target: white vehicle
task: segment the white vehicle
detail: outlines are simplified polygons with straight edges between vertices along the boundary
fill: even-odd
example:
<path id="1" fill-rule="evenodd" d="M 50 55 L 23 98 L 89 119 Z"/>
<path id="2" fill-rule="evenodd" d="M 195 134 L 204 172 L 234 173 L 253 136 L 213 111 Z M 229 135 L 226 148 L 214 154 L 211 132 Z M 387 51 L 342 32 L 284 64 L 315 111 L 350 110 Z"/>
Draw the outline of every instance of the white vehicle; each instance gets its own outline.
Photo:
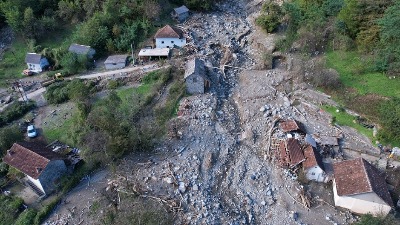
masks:
<path id="1" fill-rule="evenodd" d="M 35 125 L 29 125 L 27 128 L 27 133 L 28 137 L 33 138 L 37 136 L 37 132 L 34 126 Z"/>

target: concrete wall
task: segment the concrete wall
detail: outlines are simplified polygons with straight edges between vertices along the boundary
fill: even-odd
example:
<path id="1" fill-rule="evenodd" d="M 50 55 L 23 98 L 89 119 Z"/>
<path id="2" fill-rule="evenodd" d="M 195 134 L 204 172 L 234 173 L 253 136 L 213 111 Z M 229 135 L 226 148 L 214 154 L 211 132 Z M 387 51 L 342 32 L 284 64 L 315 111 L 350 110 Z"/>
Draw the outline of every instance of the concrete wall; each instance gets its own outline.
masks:
<path id="1" fill-rule="evenodd" d="M 174 45 L 181 47 L 185 45 L 186 45 L 186 40 L 185 38 L 181 39 L 177 38 L 156 38 L 156 48 L 170 48 L 174 47 Z"/>
<path id="2" fill-rule="evenodd" d="M 56 187 L 54 184 L 54 182 L 67 172 L 67 169 L 65 164 L 63 160 L 54 160 L 49 162 L 47 166 L 44 170 L 39 177 L 39 179 L 45 193 L 47 194 L 54 190 Z"/>
<path id="3" fill-rule="evenodd" d="M 319 182 L 325 182 L 325 177 L 326 179 L 325 173 L 319 166 L 315 166 L 315 167 L 310 168 L 306 171 L 306 176 L 308 180 L 313 180 Z"/>
<path id="4" fill-rule="evenodd" d="M 31 177 L 27 175 L 26 175 L 29 180 L 39 189 L 44 193 L 45 193 L 45 192 L 42 186 L 40 181 Z"/>
<path id="5" fill-rule="evenodd" d="M 200 94 L 204 93 L 204 82 L 205 82 L 203 77 L 196 75 L 193 74 L 193 75 L 188 76 L 185 81 L 186 83 L 186 88 L 188 93 L 193 94 Z"/>
<path id="6" fill-rule="evenodd" d="M 107 63 L 106 65 L 105 63 L 105 68 L 109 70 L 116 69 L 120 69 L 125 67 L 126 65 L 126 63 L 116 63 L 118 64 Z"/>
<path id="7" fill-rule="evenodd" d="M 354 195 L 348 196 L 339 196 L 337 193 L 336 184 L 334 180 L 333 184 L 333 188 L 335 205 L 341 207 L 346 208 L 353 212 L 360 214 L 365 214 L 370 213 L 374 215 L 382 214 L 386 215 L 391 211 L 391 207 L 378 196 L 373 192 Z"/>

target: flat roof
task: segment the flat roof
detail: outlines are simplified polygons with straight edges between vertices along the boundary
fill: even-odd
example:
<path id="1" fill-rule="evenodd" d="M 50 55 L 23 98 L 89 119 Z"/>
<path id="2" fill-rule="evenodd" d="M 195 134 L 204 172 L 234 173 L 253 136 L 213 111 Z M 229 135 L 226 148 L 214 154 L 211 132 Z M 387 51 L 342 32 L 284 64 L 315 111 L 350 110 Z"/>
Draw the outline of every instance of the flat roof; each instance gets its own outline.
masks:
<path id="1" fill-rule="evenodd" d="M 168 48 L 156 48 L 154 49 L 141 49 L 139 53 L 139 56 L 169 56 L 170 49 Z"/>

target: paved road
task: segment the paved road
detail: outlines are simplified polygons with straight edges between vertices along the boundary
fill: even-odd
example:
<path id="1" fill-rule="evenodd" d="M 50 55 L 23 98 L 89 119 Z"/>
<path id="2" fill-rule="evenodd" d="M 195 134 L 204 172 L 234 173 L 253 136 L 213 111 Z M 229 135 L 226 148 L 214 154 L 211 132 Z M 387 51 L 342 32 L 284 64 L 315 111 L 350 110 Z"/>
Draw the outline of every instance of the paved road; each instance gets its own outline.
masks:
<path id="1" fill-rule="evenodd" d="M 157 64 L 151 64 L 149 65 L 133 67 L 132 67 L 116 70 L 109 71 L 84 75 L 77 76 L 69 78 L 69 79 L 73 79 L 77 78 L 82 79 L 95 79 L 99 77 L 103 78 L 108 77 L 118 78 L 127 76 L 126 73 L 137 72 L 141 72 L 145 73 L 169 67 L 169 65 L 160 67 L 159 68 Z M 45 86 L 41 88 L 27 94 L 28 99 L 31 99 L 38 96 L 42 94 L 46 91 L 46 90 Z M 0 112 L 4 110 L 8 105 L 4 105 L 0 107 Z M 21 101 L 23 100 L 21 96 L 18 100 Z"/>

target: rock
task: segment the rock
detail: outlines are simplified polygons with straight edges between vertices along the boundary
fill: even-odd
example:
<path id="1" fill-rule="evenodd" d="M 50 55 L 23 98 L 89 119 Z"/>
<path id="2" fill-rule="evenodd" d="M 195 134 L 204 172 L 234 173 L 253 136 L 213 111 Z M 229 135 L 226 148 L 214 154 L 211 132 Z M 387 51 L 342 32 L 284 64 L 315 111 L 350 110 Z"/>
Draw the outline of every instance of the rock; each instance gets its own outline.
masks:
<path id="1" fill-rule="evenodd" d="M 296 221 L 298 219 L 298 215 L 297 212 L 292 211 L 289 213 L 289 217 Z"/>
<path id="2" fill-rule="evenodd" d="M 265 206 L 267 204 L 265 203 L 267 202 L 263 201 L 262 200 L 261 205 Z"/>
<path id="3" fill-rule="evenodd" d="M 268 195 L 266 196 L 271 196 L 272 194 L 271 190 L 268 190 L 266 194 Z"/>
<path id="4" fill-rule="evenodd" d="M 194 191 L 198 191 L 199 189 L 198 185 L 194 184 L 196 185 L 193 185 L 192 190 Z"/>
<path id="5" fill-rule="evenodd" d="M 266 109 L 263 105 L 259 110 L 260 112 L 264 112 Z"/>
<path id="6" fill-rule="evenodd" d="M 185 193 L 186 189 L 185 184 L 184 182 L 179 182 L 179 186 L 178 189 L 180 193 Z"/>

